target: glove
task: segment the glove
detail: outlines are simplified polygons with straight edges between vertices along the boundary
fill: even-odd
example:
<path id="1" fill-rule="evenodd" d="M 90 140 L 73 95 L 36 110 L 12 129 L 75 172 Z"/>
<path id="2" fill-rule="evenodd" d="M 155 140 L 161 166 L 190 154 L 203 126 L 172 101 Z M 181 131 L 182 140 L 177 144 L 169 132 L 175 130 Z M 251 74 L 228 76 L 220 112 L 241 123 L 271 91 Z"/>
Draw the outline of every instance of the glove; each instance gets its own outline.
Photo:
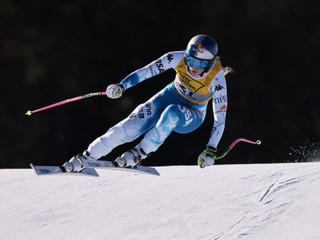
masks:
<path id="1" fill-rule="evenodd" d="M 124 89 L 122 85 L 120 84 L 112 84 L 107 87 L 106 92 L 107 97 L 111 98 L 112 99 L 116 99 L 121 97 L 123 92 L 124 92 Z"/>
<path id="2" fill-rule="evenodd" d="M 213 165 L 215 162 L 215 158 L 217 157 L 215 153 L 216 151 L 216 149 L 209 146 L 208 145 L 207 149 L 206 149 L 199 155 L 198 160 L 198 164 L 200 168 L 204 168 L 204 167 Z"/>

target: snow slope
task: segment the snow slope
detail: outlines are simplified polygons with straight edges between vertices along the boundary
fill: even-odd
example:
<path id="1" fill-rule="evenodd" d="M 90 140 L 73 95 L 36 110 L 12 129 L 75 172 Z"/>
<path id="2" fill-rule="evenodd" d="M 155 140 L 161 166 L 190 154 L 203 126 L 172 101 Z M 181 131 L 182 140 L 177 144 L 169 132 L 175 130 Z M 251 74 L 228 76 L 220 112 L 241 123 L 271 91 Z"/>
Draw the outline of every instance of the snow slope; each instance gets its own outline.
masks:
<path id="1" fill-rule="evenodd" d="M 101 178 L 68 176 L 36 176 L 32 169 L 0 169 L 0 196 L 1 202 L 0 239 L 13 240 L 17 239 L 48 240 L 53 239 L 120 240 L 171 239 L 228 240 L 232 239 L 261 240 L 320 240 L 320 162 L 306 163 L 240 165 L 219 165 L 204 169 L 192 166 L 159 167 L 160 177 L 105 170 L 98 170 Z"/>

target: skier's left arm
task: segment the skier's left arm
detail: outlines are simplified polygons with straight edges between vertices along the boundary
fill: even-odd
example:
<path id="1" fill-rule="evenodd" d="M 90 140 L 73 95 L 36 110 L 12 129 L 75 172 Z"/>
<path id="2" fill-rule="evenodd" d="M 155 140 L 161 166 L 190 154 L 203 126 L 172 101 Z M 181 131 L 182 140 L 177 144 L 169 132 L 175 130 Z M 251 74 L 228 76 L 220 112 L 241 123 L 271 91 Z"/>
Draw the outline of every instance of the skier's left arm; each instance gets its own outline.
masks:
<path id="1" fill-rule="evenodd" d="M 217 147 L 222 137 L 225 127 L 226 118 L 228 101 L 227 95 L 227 91 L 226 80 L 224 75 L 224 71 L 220 71 L 217 76 L 217 80 L 214 81 L 211 87 L 214 94 L 212 98 L 212 106 L 213 110 L 214 120 L 213 126 L 210 138 L 207 145 L 208 146 L 214 149 L 217 149 Z"/>
<path id="2" fill-rule="evenodd" d="M 223 134 L 225 127 L 228 100 L 227 95 L 227 89 L 226 82 L 223 69 L 217 75 L 210 88 L 213 93 L 212 101 L 212 105 L 214 118 L 213 127 L 211 133 L 211 135 L 206 148 L 200 155 L 198 159 L 198 165 L 202 168 L 206 166 L 214 165 L 214 160 L 216 156 L 217 147 Z"/>

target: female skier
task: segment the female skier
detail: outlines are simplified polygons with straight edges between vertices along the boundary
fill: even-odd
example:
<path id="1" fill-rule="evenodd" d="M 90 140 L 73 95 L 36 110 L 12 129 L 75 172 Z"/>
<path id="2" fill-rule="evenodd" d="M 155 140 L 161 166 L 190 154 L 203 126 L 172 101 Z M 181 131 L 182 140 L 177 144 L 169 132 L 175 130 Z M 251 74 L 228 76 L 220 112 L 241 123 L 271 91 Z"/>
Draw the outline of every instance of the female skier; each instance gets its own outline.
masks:
<path id="1" fill-rule="evenodd" d="M 133 167 L 137 165 L 151 153 L 156 151 L 170 134 L 173 130 L 178 133 L 189 133 L 197 129 L 204 121 L 209 100 L 212 99 L 214 120 L 210 138 L 205 149 L 198 157 L 198 165 L 203 168 L 214 164 L 215 160 L 217 147 L 224 131 L 227 107 L 227 92 L 225 76 L 231 69 L 222 67 L 218 55 L 218 47 L 216 41 L 208 35 L 202 34 L 193 37 L 189 42 L 185 51 L 178 51 L 168 52 L 158 59 L 128 75 L 119 83 L 109 85 L 106 90 L 107 97 L 114 99 L 121 97 L 124 92 L 139 83 L 172 68 L 177 72 L 174 81 L 168 85 L 146 102 L 138 106 L 128 117 L 109 129 L 106 133 L 94 140 L 83 153 L 75 156 L 63 165 L 67 172 L 83 170 L 83 161 L 90 159 L 98 159 L 108 154 L 117 146 L 134 140 L 145 133 L 144 137 L 140 143 L 114 160 L 115 165 L 121 167 Z"/>

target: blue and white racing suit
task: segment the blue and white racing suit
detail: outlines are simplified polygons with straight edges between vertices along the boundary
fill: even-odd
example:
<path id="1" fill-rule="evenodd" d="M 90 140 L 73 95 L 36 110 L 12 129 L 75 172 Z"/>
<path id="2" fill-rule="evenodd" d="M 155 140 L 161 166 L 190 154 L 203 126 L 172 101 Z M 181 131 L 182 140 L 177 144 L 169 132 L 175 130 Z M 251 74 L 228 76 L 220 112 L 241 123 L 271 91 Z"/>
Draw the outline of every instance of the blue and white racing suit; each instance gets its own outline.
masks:
<path id="1" fill-rule="evenodd" d="M 128 75 L 121 82 L 125 90 L 130 88 L 143 81 L 161 73 L 169 69 L 173 69 L 177 72 L 174 81 L 168 85 L 146 102 L 138 106 L 128 117 L 111 128 L 103 135 L 99 137 L 90 144 L 87 150 L 93 158 L 98 159 L 108 154 L 116 147 L 120 145 L 134 140 L 145 133 L 140 145 L 147 154 L 156 151 L 170 134 L 173 131 L 180 133 L 190 133 L 199 127 L 204 121 L 209 100 L 212 99 L 212 103 L 214 118 L 213 126 L 208 145 L 212 147 L 216 148 L 223 134 L 226 120 L 227 102 L 227 90 L 225 76 L 225 71 L 218 58 L 210 69 L 201 76 L 193 77 L 189 72 L 188 67 L 184 61 L 185 51 L 175 51 L 167 53 L 158 59 Z"/>

